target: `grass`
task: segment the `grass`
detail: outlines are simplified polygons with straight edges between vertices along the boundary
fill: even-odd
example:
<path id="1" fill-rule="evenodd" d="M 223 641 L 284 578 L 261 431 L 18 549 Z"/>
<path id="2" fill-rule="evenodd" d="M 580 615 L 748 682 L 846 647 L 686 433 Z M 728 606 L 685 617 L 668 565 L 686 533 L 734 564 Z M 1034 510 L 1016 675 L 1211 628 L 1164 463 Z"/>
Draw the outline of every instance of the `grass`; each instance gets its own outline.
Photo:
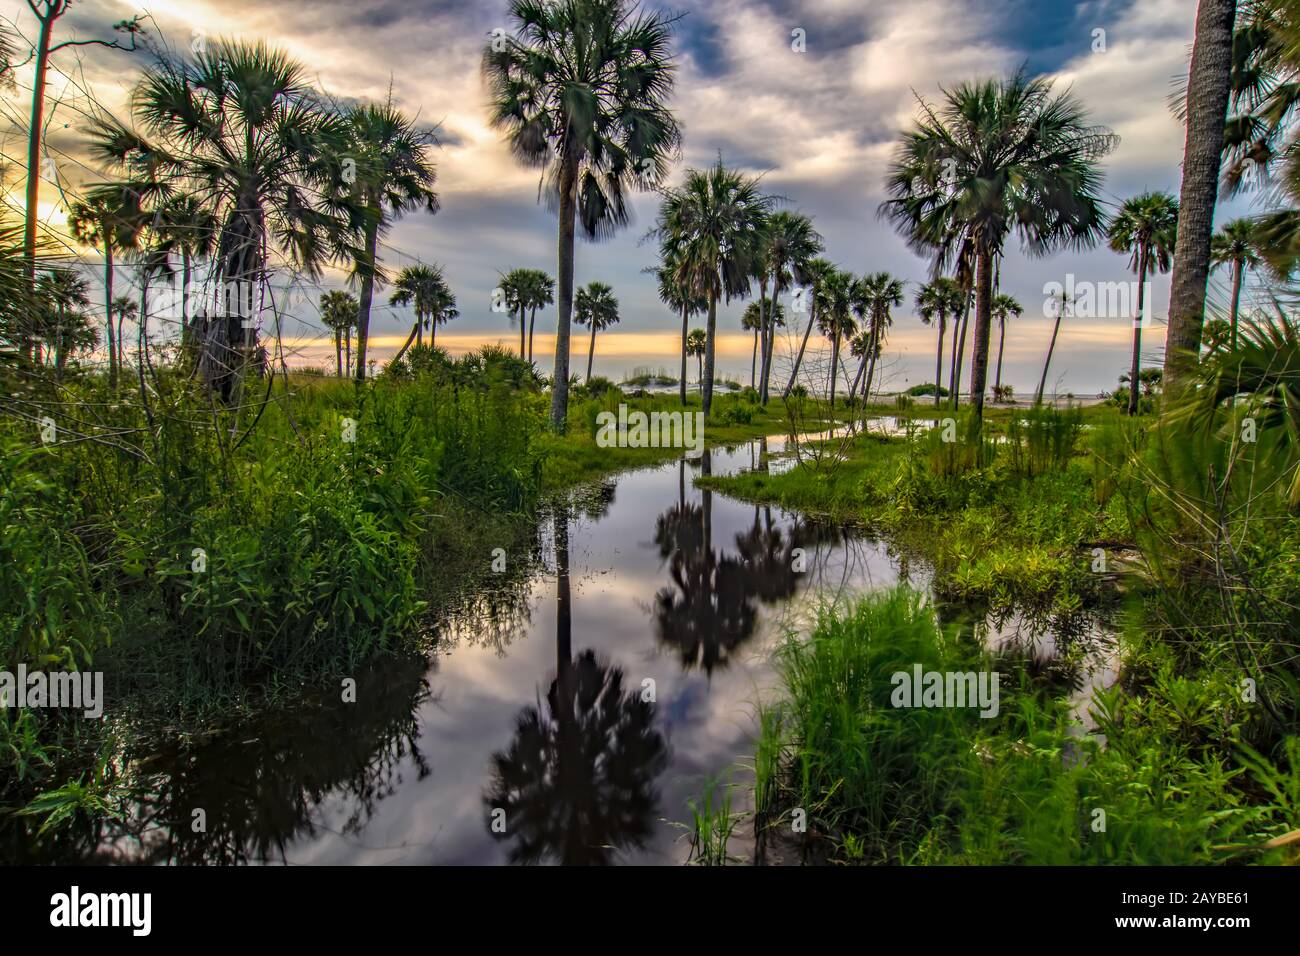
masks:
<path id="1" fill-rule="evenodd" d="M 780 652 L 783 695 L 764 710 L 758 746 L 759 818 L 765 826 L 785 830 L 796 807 L 808 815 L 807 839 L 821 858 L 842 862 L 925 864 L 1177 864 L 1298 862 L 1297 848 L 1281 839 L 1300 823 L 1300 736 L 1287 736 L 1278 751 L 1267 758 L 1242 740 L 1250 713 L 1241 705 L 1224 707 L 1225 673 L 1180 674 L 1164 659 L 1150 684 L 1127 694 L 1115 691 L 1100 696 L 1095 710 L 1105 741 L 1071 732 L 1064 704 L 1008 658 L 994 659 L 942 629 L 921 595 L 902 589 L 865 600 L 844 614 L 823 616 L 807 640 L 790 638 Z M 942 672 L 995 668 L 1002 673 L 1000 713 L 986 720 L 975 709 L 893 707 L 891 675 L 917 665 Z M 1160 655 L 1159 645 L 1137 632 L 1126 636 L 1126 655 Z"/>

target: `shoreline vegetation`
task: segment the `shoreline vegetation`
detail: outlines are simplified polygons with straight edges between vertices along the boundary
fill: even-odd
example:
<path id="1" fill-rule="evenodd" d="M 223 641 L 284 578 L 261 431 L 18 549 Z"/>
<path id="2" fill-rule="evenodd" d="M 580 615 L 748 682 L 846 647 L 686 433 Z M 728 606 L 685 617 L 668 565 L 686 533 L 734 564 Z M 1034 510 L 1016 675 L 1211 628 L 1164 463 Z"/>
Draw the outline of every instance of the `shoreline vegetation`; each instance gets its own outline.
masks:
<path id="1" fill-rule="evenodd" d="M 556 605 L 569 609 L 569 525 L 545 514 L 568 494 L 601 496 L 612 474 L 671 462 L 683 449 L 625 446 L 600 428 L 620 411 L 702 416 L 710 446 L 787 436 L 793 468 L 699 478 L 698 487 L 856 526 L 925 571 L 926 584 L 866 595 L 781 644 L 778 693 L 760 703 L 753 800 L 758 862 L 905 863 L 1300 863 L 1300 406 L 1300 147 L 1293 94 L 1300 79 L 1300 0 L 1199 0 L 1187 93 L 1183 188 L 1109 201 L 1103 178 L 1118 141 L 1060 81 L 1022 71 L 939 85 L 897 133 L 878 214 L 925 264 L 923 282 L 875 271 L 854 242 L 838 264 L 812 217 L 708 143 L 701 166 L 683 164 L 685 133 L 674 112 L 677 17 L 625 0 L 511 0 L 508 26 L 478 45 L 489 127 L 520 166 L 542 171 L 537 200 L 556 216 L 552 262 L 501 262 L 500 284 L 476 308 L 509 323 L 511 343 L 452 357 L 438 332 L 473 309 L 438 263 L 406 263 L 384 239 L 400 217 L 436 214 L 450 201 L 420 109 L 321 92 L 306 67 L 271 43 L 212 39 L 171 51 L 142 16 L 115 24 L 117 39 L 72 39 L 68 0 L 32 0 L 35 40 L 0 27 L 0 97 L 31 91 L 24 206 L 0 225 L 0 671 L 104 672 L 104 721 L 45 707 L 0 706 L 0 844 L 12 858 L 72 858 L 130 812 L 131 784 L 162 746 L 183 752 L 247 718 L 290 707 L 428 658 L 447 620 L 556 557 Z M 1024 254 L 1065 257 L 1102 245 L 1128 260 L 1137 298 L 1105 317 L 1134 325 L 1115 361 L 1116 392 L 1077 403 L 1062 383 L 1061 325 L 1112 306 L 1073 291 L 1124 284 L 1070 280 L 1044 301 L 1054 320 L 1031 402 L 1002 377 L 1006 333 L 1028 309 L 1002 290 Z M 627 229 L 636 192 L 657 197 L 645 274 L 682 345 L 677 369 L 636 369 L 622 387 L 596 374 L 610 328 L 630 325 L 595 253 L 575 276 L 575 244 Z M 88 91 L 77 175 L 58 177 L 67 230 L 39 220 L 55 103 L 44 96 L 52 59 L 68 47 L 140 60 L 126 115 L 115 116 Z M 1071 711 L 1090 632 L 1065 625 L 1098 613 L 1116 625 L 1115 681 L 1093 688 L 1086 716 Z M 1005 696 L 984 709 L 891 697 L 897 674 L 962 675 Z M 738 823 L 729 792 L 691 806 L 698 861 L 723 864 Z M 922 383 L 883 401 L 905 312 L 935 334 Z M 1011 654 L 988 640 L 992 619 L 1047 620 L 1061 660 Z M 736 302 L 752 342 L 748 383 L 719 374 L 717 325 Z M 290 369 L 289 318 L 334 341 L 334 369 Z M 382 365 L 374 356 L 371 321 L 384 300 L 412 323 L 399 353 Z M 1162 366 L 1142 364 L 1155 345 L 1147 280 L 1167 271 L 1173 281 Z M 1277 182 L 1259 215 L 1214 226 L 1219 196 Z M 418 678 L 378 710 L 404 727 L 424 688 Z M 1205 299 L 1212 268 L 1231 272 L 1229 310 Z M 568 695 L 575 664 L 566 630 L 552 685 Z M 556 340 L 553 361 L 532 352 L 538 314 Z M 691 570 L 713 587 L 713 553 Z M 655 706 L 629 696 L 640 727 Z M 347 276 L 348 290 L 320 285 L 326 273 Z"/>

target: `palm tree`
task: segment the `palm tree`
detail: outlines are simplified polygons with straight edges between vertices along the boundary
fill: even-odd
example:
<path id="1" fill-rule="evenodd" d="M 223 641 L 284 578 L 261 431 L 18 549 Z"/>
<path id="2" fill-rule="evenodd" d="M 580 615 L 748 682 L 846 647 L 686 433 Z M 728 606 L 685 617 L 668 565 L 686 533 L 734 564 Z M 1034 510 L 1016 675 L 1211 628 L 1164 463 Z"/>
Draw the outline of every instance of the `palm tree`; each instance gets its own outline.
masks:
<path id="1" fill-rule="evenodd" d="M 533 338 L 536 313 L 539 308 L 544 308 L 554 303 L 555 280 L 542 270 L 528 269 L 522 302 L 529 310 L 528 337 L 528 362 L 533 362 Z"/>
<path id="2" fill-rule="evenodd" d="M 809 319 L 794 364 L 791 375 L 782 393 L 783 401 L 788 398 L 796 382 L 811 331 L 817 323 L 817 297 L 820 286 L 835 270 L 834 264 L 821 257 L 810 260 L 804 267 L 806 286 L 809 292 L 805 299 L 809 312 Z"/>
<path id="3" fill-rule="evenodd" d="M 916 126 L 904 136 L 886 181 L 891 198 L 880 206 L 916 251 L 932 255 L 935 275 L 952 263 L 974 263 L 975 320 L 971 390 L 974 430 L 981 428 L 990 339 L 994 265 L 1013 229 L 1029 253 L 1041 256 L 1061 247 L 1082 248 L 1094 244 L 1104 231 L 1097 162 L 1115 146 L 1114 134 L 1088 124 L 1084 110 L 1069 93 L 1053 95 L 1050 80 L 1029 78 L 1022 70 L 1009 78 L 962 85 L 945 92 L 945 102 L 937 108 L 926 104 Z"/>
<path id="4" fill-rule="evenodd" d="M 855 285 L 852 298 L 852 306 L 856 315 L 868 323 L 866 327 L 869 341 L 861 355 L 860 366 L 849 393 L 851 399 L 863 374 L 864 366 L 866 371 L 862 394 L 865 402 L 869 397 L 875 369 L 888 329 L 892 324 L 891 310 L 901 305 L 903 300 L 903 282 L 894 278 L 885 271 L 863 276 Z"/>
<path id="5" fill-rule="evenodd" d="M 611 326 L 619 321 L 619 305 L 610 286 L 602 282 L 592 281 L 584 288 L 578 290 L 575 300 L 575 308 L 574 321 L 580 325 L 589 326 L 591 331 L 586 381 L 590 383 L 594 356 L 594 346 L 597 332 Z"/>
<path id="6" fill-rule="evenodd" d="M 768 220 L 761 263 L 770 273 L 773 303 L 779 304 L 780 294 L 790 278 L 802 285 L 808 280 L 808 265 L 824 248 L 822 237 L 814 229 L 810 218 L 802 214 L 786 211 L 772 213 Z M 775 324 L 767 320 L 764 332 L 763 369 L 760 386 L 760 402 L 767 404 L 775 337 Z M 769 314 L 764 304 L 760 318 L 767 319 Z"/>
<path id="7" fill-rule="evenodd" d="M 69 226 L 73 235 L 77 240 L 100 250 L 104 257 L 104 274 L 106 339 L 109 356 L 109 373 L 110 385 L 115 388 L 118 380 L 118 348 L 113 325 L 113 311 L 115 268 L 115 253 L 132 251 L 137 244 L 142 223 L 124 195 L 121 187 L 114 184 L 101 184 L 88 189 L 84 199 L 73 204 L 69 213 Z"/>
<path id="8" fill-rule="evenodd" d="M 45 361 L 54 365 L 56 372 L 62 373 L 70 346 L 76 349 L 85 336 L 76 334 L 79 327 L 84 330 L 86 322 L 83 310 L 90 305 L 88 284 L 84 276 L 70 269 L 54 269 L 38 275 L 37 292 L 42 314 L 35 346 L 35 362 L 41 364 L 41 343 L 47 345 Z"/>
<path id="9" fill-rule="evenodd" d="M 338 377 L 343 378 L 351 367 L 350 344 L 350 333 L 355 323 L 357 315 L 357 300 L 352 294 L 341 290 L 331 290 L 322 294 L 320 301 L 320 312 L 322 323 L 333 331 L 336 350 L 336 364 Z M 346 369 L 343 360 L 343 341 L 345 336 L 349 339 L 348 362 Z"/>
<path id="10" fill-rule="evenodd" d="M 679 396 L 681 404 L 686 406 L 687 374 L 687 360 L 689 353 L 688 325 L 690 317 L 707 311 L 707 298 L 694 291 L 689 278 L 683 278 L 683 266 L 680 259 L 670 247 L 661 246 L 661 264 L 653 270 L 656 276 L 659 296 L 662 302 L 676 313 L 681 315 L 682 323 L 680 376 L 679 383 Z"/>
<path id="11" fill-rule="evenodd" d="M 498 284 L 512 326 L 517 320 L 519 326 L 520 340 L 520 358 L 526 358 L 526 326 L 525 319 L 527 286 L 530 280 L 528 269 L 516 268 L 502 276 Z"/>
<path id="12" fill-rule="evenodd" d="M 393 217 L 421 208 L 434 215 L 441 205 L 434 189 L 437 174 L 426 152 L 434 140 L 432 132 L 417 129 L 412 121 L 390 103 L 359 106 L 347 114 L 344 135 L 344 156 L 355 163 L 355 182 L 343 184 L 360 211 L 359 223 L 364 244 L 354 257 L 354 271 L 360 281 L 357 329 L 357 356 L 356 381 L 364 382 L 370 317 L 375 284 L 384 278 L 378 264 L 378 241 L 389 228 Z"/>
<path id="13" fill-rule="evenodd" d="M 270 251 L 280 249 L 295 266 L 312 275 L 339 250 L 349 224 L 341 219 L 333 198 L 340 172 L 333 158 L 343 154 L 343 121 L 321 107 L 300 64 L 265 44 L 211 43 L 190 62 L 163 61 L 146 71 L 133 93 L 134 110 L 145 132 L 141 133 L 109 121 L 94 126 L 92 147 L 97 156 L 134 172 L 144 167 L 152 181 L 181 181 L 219 223 L 214 279 L 224 292 L 217 315 L 208 317 L 198 362 L 201 377 L 228 402 L 252 354 L 253 318 Z"/>
<path id="14" fill-rule="evenodd" d="M 1232 287 L 1230 311 L 1230 348 L 1237 348 L 1239 306 L 1244 274 L 1247 269 L 1256 268 L 1262 260 L 1260 255 L 1256 221 L 1248 218 L 1238 218 L 1227 223 L 1211 239 L 1211 266 L 1228 265 L 1232 266 Z"/>
<path id="15" fill-rule="evenodd" d="M 1039 385 L 1036 392 L 1034 405 L 1039 406 L 1042 402 L 1047 378 L 1064 313 L 1067 307 L 1073 304 L 1064 291 L 1054 301 L 1055 320 L 1053 330 Z"/>
<path id="16" fill-rule="evenodd" d="M 1140 366 L 1141 330 L 1145 309 L 1145 281 L 1148 274 L 1169 272 L 1177 232 L 1179 212 L 1178 203 L 1171 195 L 1161 192 L 1148 192 L 1129 199 L 1121 207 L 1108 229 L 1111 250 L 1122 253 L 1131 253 L 1130 265 L 1138 274 L 1137 314 L 1134 320 L 1133 347 L 1130 373 L 1133 380 L 1137 380 Z M 1128 415 L 1136 415 L 1138 410 L 1138 389 L 1130 389 Z"/>
<path id="17" fill-rule="evenodd" d="M 944 340 L 948 316 L 955 317 L 962 307 L 964 298 L 960 288 L 954 280 L 946 277 L 940 277 L 919 289 L 915 300 L 923 321 L 927 324 L 935 321 L 939 332 L 936 359 L 935 390 L 934 394 L 936 407 L 940 405 L 940 400 Z"/>
<path id="18" fill-rule="evenodd" d="M 160 207 L 158 230 L 167 249 L 179 255 L 182 263 L 181 282 L 181 341 L 188 342 L 190 336 L 189 309 L 194 260 L 209 257 L 214 250 L 218 223 L 210 210 L 204 206 L 193 193 L 177 192 L 166 198 Z"/>
<path id="19" fill-rule="evenodd" d="M 769 212 L 774 200 L 758 191 L 758 180 L 724 166 L 720 156 L 717 164 L 706 171 L 688 169 L 683 186 L 667 191 L 661 206 L 657 235 L 669 246 L 683 280 L 689 283 L 695 294 L 703 294 L 708 302 L 702 407 L 706 417 L 711 410 L 718 300 L 746 295 L 762 251 Z"/>
<path id="20" fill-rule="evenodd" d="M 46 128 L 45 99 L 50 58 L 59 51 L 70 47 L 99 46 L 131 52 L 135 50 L 137 35 L 142 32 L 138 16 L 117 23 L 113 29 L 129 37 L 129 46 L 115 40 L 83 39 L 53 42 L 53 32 L 56 24 L 71 8 L 73 0 L 28 0 L 27 4 L 39 24 L 35 47 L 32 104 L 28 129 L 28 142 L 23 249 L 29 294 L 34 294 L 36 283 L 37 228 L 39 209 L 39 190 L 41 177 L 46 174 L 42 158 L 43 134 Z M 20 330 L 24 354 L 29 358 L 33 341 Z M 6 79 L 12 80 L 12 64 L 10 56 L 5 55 Z"/>
<path id="21" fill-rule="evenodd" d="M 516 27 L 513 37 L 496 37 L 484 50 L 482 65 L 491 96 L 490 126 L 505 131 L 517 160 L 546 171 L 548 205 L 558 212 L 558 315 L 551 416 L 552 427 L 559 432 L 565 429 L 568 403 L 570 324 L 573 310 L 574 240 L 576 228 L 589 240 L 608 237 L 630 220 L 626 194 L 630 188 L 656 189 L 681 139 L 677 123 L 665 105 L 673 89 L 674 69 L 670 48 L 672 17 L 656 12 L 648 13 L 626 0 L 511 0 L 510 16 Z"/>
<path id="22" fill-rule="evenodd" d="M 1186 135 L 1179 209 L 1180 218 L 1172 265 L 1172 283 L 1164 364 L 1164 382 L 1167 391 L 1177 391 L 1195 369 L 1199 353 L 1210 260 L 1212 228 L 1232 81 L 1233 37 L 1237 0 L 1199 0 L 1186 101 Z"/>
<path id="23" fill-rule="evenodd" d="M 123 367 L 123 329 L 125 320 L 138 321 L 139 315 L 139 304 L 125 295 L 115 297 L 112 304 L 112 314 L 116 316 L 117 363 L 119 370 Z"/>
<path id="24" fill-rule="evenodd" d="M 846 338 L 851 339 L 857 330 L 851 314 L 855 282 L 851 273 L 836 269 L 821 282 L 818 292 L 817 313 L 819 329 L 832 342 L 832 354 L 830 371 L 829 394 L 830 408 L 834 408 L 837 379 L 840 371 L 840 351 L 842 340 Z"/>
<path id="25" fill-rule="evenodd" d="M 697 356 L 698 368 L 698 377 L 702 393 L 704 380 L 703 358 L 707 349 L 707 336 L 703 329 L 694 329 L 689 332 L 687 339 L 687 354 Z"/>
<path id="26" fill-rule="evenodd" d="M 992 309 L 993 317 L 997 320 L 999 329 L 999 345 L 995 376 L 994 392 L 999 392 L 1001 388 L 1001 376 L 1002 364 L 1005 341 L 1005 329 L 1008 318 L 1013 317 L 1018 318 L 1023 315 L 1023 306 L 1012 296 L 1004 294 L 998 294 L 993 298 Z"/>
<path id="27" fill-rule="evenodd" d="M 401 306 L 412 306 L 417 316 L 410 335 L 392 361 L 396 362 L 402 358 L 413 342 L 419 339 L 422 343 L 422 329 L 428 327 L 431 331 L 430 347 L 436 345 L 436 327 L 459 316 L 455 298 L 451 292 L 440 267 L 420 264 L 403 268 L 396 279 L 390 299 L 391 304 Z"/>

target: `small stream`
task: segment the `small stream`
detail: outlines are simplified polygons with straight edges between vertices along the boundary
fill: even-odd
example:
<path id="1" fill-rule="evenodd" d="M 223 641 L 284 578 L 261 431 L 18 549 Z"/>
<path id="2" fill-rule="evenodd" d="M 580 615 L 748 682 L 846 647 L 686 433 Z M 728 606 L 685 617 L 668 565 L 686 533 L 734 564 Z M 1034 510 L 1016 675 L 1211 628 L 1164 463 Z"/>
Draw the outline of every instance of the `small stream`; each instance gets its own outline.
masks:
<path id="1" fill-rule="evenodd" d="M 693 488 L 693 476 L 786 465 L 785 442 L 766 439 L 611 478 L 541 517 L 531 566 L 497 591 L 478 594 L 440 628 L 431 657 L 387 662 L 357 677 L 357 702 L 341 703 L 338 688 L 324 689 L 304 705 L 254 721 L 196 749 L 154 755 L 140 766 L 142 785 L 130 820 L 104 823 L 79 858 L 86 862 L 347 864 L 684 863 L 690 855 L 688 803 L 712 784 L 733 784 L 732 809 L 747 810 L 756 704 L 774 692 L 771 652 L 789 628 L 805 629 L 816 609 L 903 581 L 925 588 L 928 569 L 857 532 Z M 977 614 L 968 624 L 982 641 L 1051 669 L 1065 646 L 1094 646 L 1081 669 L 1075 653 L 1061 678 L 1083 717 L 1091 688 L 1115 679 L 1103 624 L 1089 618 L 1056 628 L 1011 612 L 995 617 Z M 752 828 L 741 825 L 730 850 L 744 860 L 752 849 Z M 940 607 L 944 620 L 964 621 L 969 611 Z"/>

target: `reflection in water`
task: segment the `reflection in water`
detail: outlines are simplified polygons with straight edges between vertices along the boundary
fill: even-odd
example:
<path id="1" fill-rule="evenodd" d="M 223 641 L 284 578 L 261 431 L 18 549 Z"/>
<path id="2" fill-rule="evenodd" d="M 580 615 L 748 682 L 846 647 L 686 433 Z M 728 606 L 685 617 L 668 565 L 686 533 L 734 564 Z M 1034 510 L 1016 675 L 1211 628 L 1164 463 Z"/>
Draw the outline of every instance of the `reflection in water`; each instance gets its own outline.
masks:
<path id="1" fill-rule="evenodd" d="M 623 669 L 603 664 L 590 649 L 580 653 L 575 663 L 572 657 L 568 514 L 558 506 L 553 517 L 557 577 L 556 672 L 543 702 L 520 711 L 512 744 L 491 757 L 492 779 L 484 799 L 488 829 L 496 838 L 511 842 L 509 858 L 512 863 L 534 863 L 550 860 L 567 864 L 609 864 L 618 849 L 643 846 L 651 833 L 659 798 L 653 782 L 669 762 L 666 739 L 655 728 L 655 706 L 635 691 L 625 692 Z"/>
<path id="2" fill-rule="evenodd" d="M 332 829 L 317 818 L 317 810 L 329 797 L 347 808 L 335 825 L 339 833 L 354 835 L 363 832 L 381 801 L 409 783 L 426 778 L 432 771 L 417 742 L 421 731 L 415 713 L 430 698 L 424 659 L 396 663 L 390 660 L 357 677 L 356 703 L 340 704 L 339 695 L 278 713 L 274 719 L 244 727 L 199 749 L 163 756 L 171 762 L 164 774 L 144 772 L 127 820 L 102 822 L 74 858 L 103 862 L 218 864 L 284 861 L 289 841 Z"/>
<path id="3" fill-rule="evenodd" d="M 765 509 L 765 521 L 760 522 L 760 509 L 755 507 L 753 526 L 735 538 L 737 555 L 719 554 L 712 545 L 712 492 L 703 490 L 701 505 L 687 503 L 685 496 L 684 462 L 679 464 L 679 502 L 657 518 L 654 539 L 661 558 L 667 561 L 671 585 L 658 590 L 652 606 L 658 640 L 676 649 L 683 669 L 700 668 L 710 676 L 717 667 L 726 666 L 736 649 L 753 636 L 758 618 L 757 601 L 772 603 L 793 596 L 799 579 L 793 552 L 800 529 L 797 524 L 788 536 L 773 524 L 771 510 Z M 711 469 L 711 454 L 704 451 L 701 470 L 707 475 Z"/>

